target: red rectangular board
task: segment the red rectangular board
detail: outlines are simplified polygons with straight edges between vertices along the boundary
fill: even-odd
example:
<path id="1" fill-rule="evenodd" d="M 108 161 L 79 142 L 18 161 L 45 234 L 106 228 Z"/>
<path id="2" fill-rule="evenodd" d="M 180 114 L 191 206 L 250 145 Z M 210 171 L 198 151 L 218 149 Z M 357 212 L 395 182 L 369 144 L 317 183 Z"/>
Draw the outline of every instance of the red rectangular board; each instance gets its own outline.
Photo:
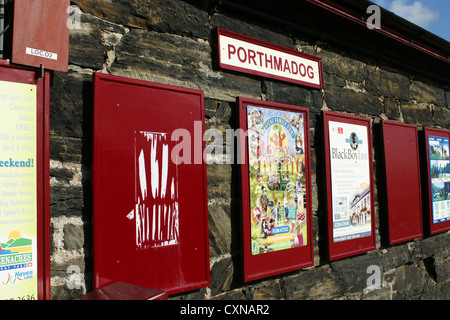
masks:
<path id="1" fill-rule="evenodd" d="M 450 165 L 449 152 L 450 130 L 431 128 L 424 128 L 425 138 L 426 162 L 427 189 L 428 203 L 427 202 L 428 211 L 427 228 L 430 234 L 433 235 L 450 230 Z"/>
<path id="2" fill-rule="evenodd" d="M 94 203 L 94 268 L 96 289 L 117 282 L 123 282 L 164 291 L 171 294 L 195 289 L 209 285 L 209 249 L 206 182 L 206 164 L 194 156 L 203 151 L 204 114 L 203 95 L 202 91 L 96 73 L 94 80 L 94 157 L 93 161 Z"/>
<path id="3" fill-rule="evenodd" d="M 382 130 L 384 146 L 384 156 L 386 183 L 387 215 L 389 242 L 391 245 L 422 237 L 423 231 L 420 168 L 420 163 L 417 126 L 390 121 L 382 121 Z"/>
<path id="4" fill-rule="evenodd" d="M 323 125 L 325 169 L 327 190 L 326 196 L 327 210 L 327 221 L 328 229 L 326 234 L 328 246 L 328 260 L 334 260 L 370 251 L 376 248 L 374 199 L 373 186 L 373 167 L 372 152 L 371 119 L 332 112 L 323 111 Z"/>
<path id="5" fill-rule="evenodd" d="M 239 97 L 239 128 L 245 131 L 247 137 L 240 141 L 240 162 L 242 221 L 242 240 L 243 278 L 245 282 L 313 266 L 314 262 L 313 245 L 311 192 L 309 110 L 302 107 Z"/>
<path id="6" fill-rule="evenodd" d="M 37 297 L 16 297 L 23 299 L 30 299 L 49 300 L 51 297 L 50 276 L 50 193 L 49 142 L 49 123 L 50 85 L 50 74 L 45 72 L 44 77 L 40 78 L 35 70 L 29 68 L 10 65 L 6 60 L 0 60 L 0 80 L 15 83 L 35 85 L 37 90 L 36 99 L 36 121 L 35 125 L 36 143 L 36 205 L 37 247 Z"/>
<path id="7" fill-rule="evenodd" d="M 13 37 L 12 52 L 12 62 L 18 64 L 36 67 L 42 67 L 46 69 L 55 70 L 64 72 L 68 70 L 69 40 L 69 29 L 68 25 L 70 0 L 14 0 L 14 7 Z"/>

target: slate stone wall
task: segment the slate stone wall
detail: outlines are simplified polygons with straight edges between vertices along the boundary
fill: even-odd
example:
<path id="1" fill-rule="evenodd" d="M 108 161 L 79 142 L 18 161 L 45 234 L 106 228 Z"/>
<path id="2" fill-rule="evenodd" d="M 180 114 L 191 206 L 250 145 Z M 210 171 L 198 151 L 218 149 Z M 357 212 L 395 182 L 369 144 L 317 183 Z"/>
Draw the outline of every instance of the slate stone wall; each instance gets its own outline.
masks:
<path id="1" fill-rule="evenodd" d="M 93 72 L 100 72 L 203 90 L 205 94 L 206 129 L 213 127 L 225 132 L 226 128 L 236 128 L 235 98 L 241 96 L 307 107 L 310 111 L 312 169 L 313 221 L 315 263 L 314 267 L 246 284 L 242 284 L 240 270 L 240 219 L 237 165 L 213 164 L 207 166 L 211 286 L 175 296 L 170 299 L 448 299 L 450 295 L 449 232 L 393 246 L 383 244 L 384 230 L 379 218 L 385 211 L 378 195 L 385 190 L 378 178 L 380 169 L 380 120 L 389 119 L 418 125 L 420 130 L 425 126 L 450 128 L 450 91 L 443 85 L 341 47 L 299 34 L 290 29 L 253 21 L 249 18 L 226 15 L 216 10 L 211 1 L 193 0 L 189 1 L 169 0 L 136 1 L 74 0 L 72 16 L 80 24 L 70 31 L 69 73 L 52 73 L 50 120 L 51 184 L 51 271 L 52 299 L 74 299 L 93 289 L 92 196 Z M 369 253 L 333 262 L 326 261 L 323 236 L 324 198 L 325 191 L 322 163 L 320 116 L 321 110 L 331 110 L 367 117 L 373 120 L 377 249 Z M 317 90 L 218 69 L 214 67 L 214 32 L 217 26 L 321 57 L 324 65 L 325 90 Z M 382 275 L 381 288 L 373 289 L 367 287 L 367 268 L 372 265 L 379 266 Z"/>

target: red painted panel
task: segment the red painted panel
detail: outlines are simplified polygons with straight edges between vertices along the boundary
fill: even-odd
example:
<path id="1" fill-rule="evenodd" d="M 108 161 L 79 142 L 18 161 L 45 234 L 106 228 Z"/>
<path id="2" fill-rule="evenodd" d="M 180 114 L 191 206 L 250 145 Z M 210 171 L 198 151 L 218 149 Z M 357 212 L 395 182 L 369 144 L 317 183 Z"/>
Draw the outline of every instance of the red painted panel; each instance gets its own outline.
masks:
<path id="1" fill-rule="evenodd" d="M 432 235 L 450 230 L 450 186 L 449 169 L 450 165 L 449 152 L 450 130 L 437 129 L 433 128 L 425 128 L 426 164 L 427 188 L 428 201 L 427 205 L 428 209 L 427 229 Z"/>
<path id="2" fill-rule="evenodd" d="M 394 244 L 421 237 L 423 236 L 422 219 L 422 211 L 420 169 L 420 162 L 418 146 L 418 135 L 417 126 L 388 121 L 382 121 L 384 148 L 384 154 L 386 181 L 386 187 L 389 236 L 389 243 Z"/>
<path id="3" fill-rule="evenodd" d="M 372 144 L 371 129 L 371 119 L 332 112 L 323 112 L 323 126 L 325 167 L 327 191 L 326 195 L 328 234 L 327 232 L 328 252 L 328 256 L 329 260 L 334 260 L 370 251 L 376 248 L 373 178 Z M 364 127 L 362 131 L 367 137 L 367 141 L 363 141 L 363 145 L 367 148 L 367 157 L 368 165 L 367 172 L 363 170 L 369 182 L 363 181 L 369 185 L 364 187 L 369 193 L 370 199 L 363 209 L 359 208 L 359 215 L 356 220 L 350 207 L 359 199 L 367 198 L 367 194 L 364 195 L 359 192 L 354 192 L 350 198 L 350 193 L 346 190 L 346 199 L 339 203 L 339 197 L 333 199 L 333 194 L 342 191 L 338 188 L 332 189 L 332 173 L 331 160 L 332 154 L 330 151 L 330 128 L 335 127 L 335 124 L 331 125 L 331 122 L 342 124 L 342 130 L 338 126 L 334 134 L 346 134 L 345 126 L 353 126 Z M 347 168 L 339 168 L 341 171 L 341 178 L 349 179 L 349 184 L 352 185 L 358 179 L 352 163 L 348 162 Z M 334 232 L 338 232 L 341 226 L 360 228 L 360 224 L 365 225 L 364 232 L 359 232 L 358 229 L 348 231 L 344 236 L 336 236 Z M 339 149 L 337 152 L 344 152 L 348 155 L 349 150 L 351 151 L 350 140 L 344 150 Z M 340 217 L 335 225 L 335 215 L 339 209 L 343 211 L 338 213 Z M 351 215 L 352 219 L 349 221 L 344 221 L 346 216 L 349 220 Z M 349 189 L 343 183 L 342 188 Z M 346 156 L 342 155 L 342 159 L 346 160 Z M 348 207 L 345 211 L 340 208 Z M 343 172 L 349 169 L 349 173 Z M 362 183 L 359 189 L 363 189 Z M 370 231 L 366 231 L 368 226 Z M 370 213 L 367 211 L 370 207 Z M 358 149 L 354 152 L 358 153 Z M 344 138 L 351 138 L 346 136 Z"/>
<path id="4" fill-rule="evenodd" d="M 94 255 L 95 289 L 118 281 L 161 290 L 172 294 L 209 285 L 209 253 L 206 192 L 206 165 L 201 161 L 204 125 L 203 91 L 194 90 L 96 73 L 95 78 L 94 126 Z M 186 147 L 182 152 L 176 152 L 179 143 L 173 134 L 176 129 L 184 130 L 180 140 Z M 177 155 L 183 156 L 192 151 L 191 157 L 183 163 L 177 163 Z M 200 153 L 200 160 L 194 157 Z"/>
<path id="5" fill-rule="evenodd" d="M 67 71 L 68 67 L 69 29 L 67 25 L 69 17 L 68 9 L 70 4 L 70 0 L 14 0 L 14 17 L 13 34 L 12 61 L 14 63 L 37 67 L 44 66 L 42 68 L 60 71 Z"/>
<path id="6" fill-rule="evenodd" d="M 312 266 L 314 262 L 312 219 L 310 154 L 309 139 L 309 109 L 295 106 L 239 97 L 239 127 L 250 135 L 240 145 L 242 158 L 238 158 L 241 178 L 242 236 L 243 277 L 245 281 L 251 281 L 263 278 Z M 251 205 L 257 187 L 252 187 L 251 177 L 255 185 L 255 172 L 251 167 L 255 168 L 255 164 L 249 164 L 250 156 L 248 151 L 249 141 L 254 142 L 252 138 L 255 134 L 262 136 L 259 146 L 267 148 L 271 147 L 263 141 L 265 135 L 262 130 L 252 125 L 249 129 L 248 108 L 255 108 L 268 115 L 272 113 L 270 117 L 264 117 L 265 123 L 270 124 L 268 120 L 274 116 L 284 118 L 284 114 L 297 115 L 302 115 L 302 122 L 304 134 L 301 138 L 303 143 L 301 147 L 301 161 L 304 165 L 303 169 L 297 164 L 283 166 L 283 172 L 289 169 L 292 183 L 292 177 L 302 176 L 301 198 L 296 185 L 285 195 L 293 200 L 296 193 L 298 203 L 302 205 L 302 210 L 297 206 L 296 217 L 291 217 L 283 206 L 283 198 L 282 191 L 275 191 L 270 185 L 270 171 L 276 171 L 271 164 L 267 165 L 268 161 L 259 161 L 259 169 L 262 176 L 262 183 L 266 189 L 260 189 L 268 194 L 269 203 L 267 207 L 271 208 L 270 200 L 274 202 L 271 212 L 265 218 L 262 214 L 258 223 L 253 220 L 260 218 L 254 215 L 254 209 Z M 290 231 L 275 235 L 273 222 L 269 222 L 271 225 L 270 236 L 295 236 L 290 246 L 279 249 L 271 249 L 266 252 L 253 252 L 254 245 L 255 227 L 257 237 L 264 236 L 269 244 L 269 237 L 264 233 L 263 220 L 267 221 L 275 219 L 275 227 L 285 229 Z M 281 202 L 280 212 L 275 214 L 278 200 Z M 288 130 L 283 129 L 286 135 L 290 134 Z M 286 154 L 291 155 L 291 151 L 285 151 Z M 270 211 L 262 209 L 263 205 L 257 205 L 264 211 Z M 298 225 L 302 225 L 302 229 L 297 229 Z M 288 149 L 292 147 L 288 142 L 287 145 Z M 285 220 L 291 221 L 286 225 Z M 269 125 L 266 130 L 271 130 Z M 287 121 L 291 118 L 286 116 Z M 270 155 L 270 151 L 266 155 Z"/>

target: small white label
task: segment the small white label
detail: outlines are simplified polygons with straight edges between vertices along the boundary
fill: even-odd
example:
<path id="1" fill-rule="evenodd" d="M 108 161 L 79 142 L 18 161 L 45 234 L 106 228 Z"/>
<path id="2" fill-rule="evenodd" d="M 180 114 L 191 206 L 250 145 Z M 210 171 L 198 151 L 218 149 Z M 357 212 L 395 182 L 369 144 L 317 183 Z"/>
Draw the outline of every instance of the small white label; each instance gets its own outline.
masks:
<path id="1" fill-rule="evenodd" d="M 58 56 L 58 54 L 42 50 L 30 48 L 28 46 L 26 49 L 26 54 L 27 54 L 44 58 L 48 59 L 57 60 Z"/>

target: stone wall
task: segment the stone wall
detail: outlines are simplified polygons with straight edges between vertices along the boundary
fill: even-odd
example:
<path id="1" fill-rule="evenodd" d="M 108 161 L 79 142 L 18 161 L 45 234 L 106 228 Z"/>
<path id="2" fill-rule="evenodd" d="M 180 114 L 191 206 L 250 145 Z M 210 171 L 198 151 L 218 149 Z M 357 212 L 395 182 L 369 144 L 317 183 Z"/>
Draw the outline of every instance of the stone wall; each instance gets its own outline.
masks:
<path id="1" fill-rule="evenodd" d="M 450 92 L 441 84 L 320 40 L 297 35 L 294 31 L 217 12 L 209 1 L 190 1 L 168 0 L 139 1 L 75 0 L 72 16 L 80 23 L 70 30 L 69 73 L 53 72 L 52 77 L 50 116 L 51 200 L 51 299 L 73 299 L 93 289 L 92 196 L 91 167 L 92 163 L 93 73 L 100 72 L 203 90 L 205 94 L 206 128 L 236 128 L 236 96 L 242 96 L 307 107 L 310 111 L 312 169 L 313 223 L 315 262 L 314 267 L 246 284 L 242 283 L 240 271 L 240 218 L 237 165 L 212 164 L 207 167 L 211 286 L 175 296 L 170 299 L 446 299 L 450 297 L 449 232 L 393 246 L 383 244 L 384 228 L 378 218 L 385 213 L 382 202 L 377 195 L 382 194 L 384 186 L 377 177 L 380 173 L 380 120 L 389 119 L 417 125 L 421 131 L 424 126 L 450 128 Z M 320 124 L 321 110 L 331 110 L 372 118 L 373 126 L 377 235 L 377 250 L 357 256 L 332 262 L 326 261 L 323 237 L 324 193 Z M 324 65 L 325 90 L 315 90 L 214 68 L 213 29 L 220 27 L 321 57 Z M 381 288 L 369 289 L 367 268 L 372 265 L 379 266 L 382 276 Z"/>

